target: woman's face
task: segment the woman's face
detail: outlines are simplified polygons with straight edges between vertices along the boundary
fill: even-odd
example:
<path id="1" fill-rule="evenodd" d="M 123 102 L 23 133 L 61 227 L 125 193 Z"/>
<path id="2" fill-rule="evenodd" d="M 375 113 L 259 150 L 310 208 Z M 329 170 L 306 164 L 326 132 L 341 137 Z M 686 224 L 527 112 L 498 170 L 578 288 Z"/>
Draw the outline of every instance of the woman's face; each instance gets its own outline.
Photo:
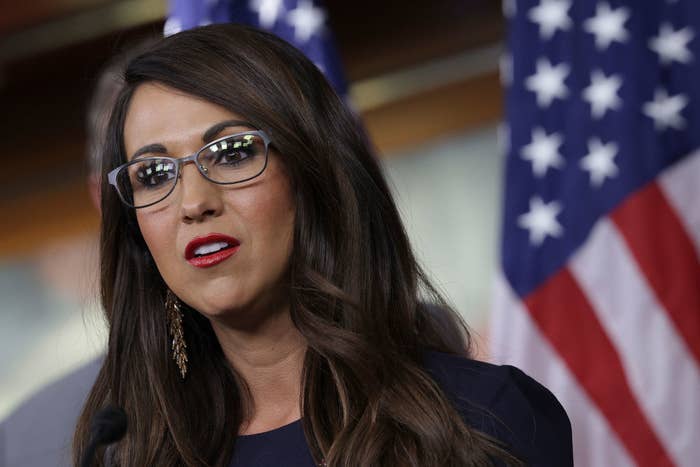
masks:
<path id="1" fill-rule="evenodd" d="M 292 246 L 295 211 L 288 180 L 277 154 L 271 148 L 267 168 L 256 178 L 236 185 L 218 185 L 206 180 L 192 163 L 183 165 L 174 190 L 167 198 L 152 206 L 136 210 L 137 220 L 144 239 L 165 282 L 179 298 L 195 309 L 211 318 L 227 320 L 232 319 L 251 324 L 262 318 L 264 314 L 287 310 L 288 293 L 283 284 Z M 210 128 L 222 122 L 246 119 L 219 106 L 160 84 L 148 83 L 139 86 L 132 97 L 124 125 L 124 140 L 127 157 L 131 161 L 135 152 L 147 145 L 162 145 L 167 153 L 147 153 L 138 157 L 157 156 L 181 157 L 194 153 L 204 145 L 203 136 Z M 251 129 L 239 126 L 228 126 L 212 136 L 210 140 Z M 221 241 L 230 243 L 226 252 L 205 254 L 222 246 Z M 198 252 L 197 258 L 192 258 L 194 250 Z"/>

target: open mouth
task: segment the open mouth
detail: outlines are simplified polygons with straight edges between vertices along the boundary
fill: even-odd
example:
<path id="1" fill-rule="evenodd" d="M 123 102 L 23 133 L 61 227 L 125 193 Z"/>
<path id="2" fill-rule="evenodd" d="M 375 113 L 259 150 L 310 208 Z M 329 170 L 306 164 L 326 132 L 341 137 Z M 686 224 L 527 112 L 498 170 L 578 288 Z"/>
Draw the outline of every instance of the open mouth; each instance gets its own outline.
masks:
<path id="1" fill-rule="evenodd" d="M 237 239 L 223 234 L 210 234 L 200 237 L 198 237 L 189 242 L 185 250 L 185 259 L 191 264 L 197 267 L 208 267 L 213 266 L 223 261 L 231 256 L 238 250 L 240 243 Z"/>
<path id="2" fill-rule="evenodd" d="M 216 242 L 207 244 L 200 246 L 194 250 L 194 256 L 195 258 L 209 255 L 232 247 L 232 245 L 226 242 Z"/>

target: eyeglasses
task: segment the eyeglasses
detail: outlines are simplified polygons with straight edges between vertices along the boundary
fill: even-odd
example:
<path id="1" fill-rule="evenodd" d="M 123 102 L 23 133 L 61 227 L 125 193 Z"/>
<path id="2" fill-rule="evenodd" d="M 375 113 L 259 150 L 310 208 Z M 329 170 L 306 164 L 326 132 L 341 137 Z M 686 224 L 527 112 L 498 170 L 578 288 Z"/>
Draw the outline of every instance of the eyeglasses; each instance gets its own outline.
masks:
<path id="1" fill-rule="evenodd" d="M 270 140 L 265 132 L 258 130 L 252 130 L 220 138 L 207 144 L 195 153 L 181 158 L 159 157 L 136 158 L 108 172 L 108 181 L 116 190 L 123 203 L 136 209 L 151 206 L 165 199 L 174 189 L 179 178 L 182 165 L 191 161 L 194 163 L 201 175 L 212 183 L 226 185 L 245 182 L 258 176 L 266 169 Z"/>

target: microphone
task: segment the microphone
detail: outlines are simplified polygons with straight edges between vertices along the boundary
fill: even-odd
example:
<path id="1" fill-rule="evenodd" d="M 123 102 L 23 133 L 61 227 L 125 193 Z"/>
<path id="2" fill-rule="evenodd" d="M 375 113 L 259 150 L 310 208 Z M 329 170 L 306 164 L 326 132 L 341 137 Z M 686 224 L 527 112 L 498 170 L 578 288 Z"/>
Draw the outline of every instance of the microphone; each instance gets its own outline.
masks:
<path id="1" fill-rule="evenodd" d="M 89 467 L 92 465 L 97 447 L 114 443 L 120 440 L 125 435 L 127 427 L 127 420 L 126 413 L 119 407 L 113 406 L 109 406 L 97 412 L 93 417 L 90 424 L 90 441 L 83 455 L 81 467 Z"/>

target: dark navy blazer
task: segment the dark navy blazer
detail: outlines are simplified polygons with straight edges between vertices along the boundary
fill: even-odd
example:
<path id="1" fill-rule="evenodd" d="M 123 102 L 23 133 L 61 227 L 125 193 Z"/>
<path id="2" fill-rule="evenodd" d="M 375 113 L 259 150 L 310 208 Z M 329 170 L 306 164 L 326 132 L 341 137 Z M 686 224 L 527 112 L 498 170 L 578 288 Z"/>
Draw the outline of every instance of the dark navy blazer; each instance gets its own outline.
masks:
<path id="1" fill-rule="evenodd" d="M 510 451 L 530 466 L 543 467 L 547 466 L 565 467 L 573 465 L 571 426 L 565 411 L 551 392 L 518 369 L 511 366 L 498 366 L 457 356 L 428 351 L 425 355 L 425 368 L 448 396 L 465 421 L 471 426 L 502 441 Z M 230 467 L 254 466 L 259 467 L 315 467 L 304 436 L 301 421 L 297 421 L 274 430 L 258 434 L 237 437 L 235 452 Z"/>

